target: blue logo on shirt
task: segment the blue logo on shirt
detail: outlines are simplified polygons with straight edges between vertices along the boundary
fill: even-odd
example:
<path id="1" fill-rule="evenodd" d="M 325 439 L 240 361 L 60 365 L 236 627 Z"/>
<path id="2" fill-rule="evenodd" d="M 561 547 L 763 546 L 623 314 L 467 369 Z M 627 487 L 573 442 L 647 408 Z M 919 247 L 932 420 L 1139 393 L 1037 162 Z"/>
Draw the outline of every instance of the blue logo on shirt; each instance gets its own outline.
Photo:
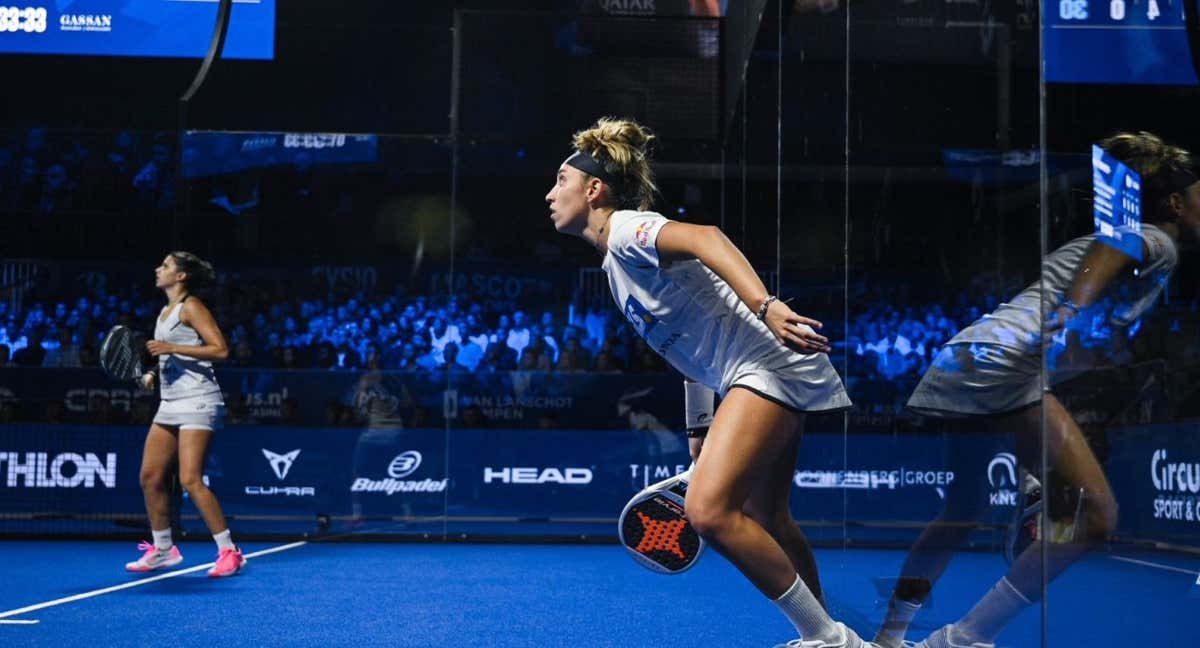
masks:
<path id="1" fill-rule="evenodd" d="M 644 338 L 648 335 L 650 331 L 659 321 L 656 317 L 649 312 L 638 300 L 631 295 L 628 295 L 624 308 L 625 314 L 639 335 Z"/>

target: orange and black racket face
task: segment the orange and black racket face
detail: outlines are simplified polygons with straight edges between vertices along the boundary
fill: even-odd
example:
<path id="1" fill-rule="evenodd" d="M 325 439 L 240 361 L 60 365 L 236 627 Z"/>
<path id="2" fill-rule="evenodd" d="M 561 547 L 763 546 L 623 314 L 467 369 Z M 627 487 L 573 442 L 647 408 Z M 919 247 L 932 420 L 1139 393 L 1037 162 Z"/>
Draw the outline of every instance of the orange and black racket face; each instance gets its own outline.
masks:
<path id="1" fill-rule="evenodd" d="M 621 522 L 621 540 L 636 560 L 652 570 L 670 574 L 679 573 L 688 569 L 697 561 L 703 548 L 701 539 L 684 515 L 683 507 L 667 495 L 660 493 L 651 493 L 644 499 L 635 502 L 627 508 Z"/>

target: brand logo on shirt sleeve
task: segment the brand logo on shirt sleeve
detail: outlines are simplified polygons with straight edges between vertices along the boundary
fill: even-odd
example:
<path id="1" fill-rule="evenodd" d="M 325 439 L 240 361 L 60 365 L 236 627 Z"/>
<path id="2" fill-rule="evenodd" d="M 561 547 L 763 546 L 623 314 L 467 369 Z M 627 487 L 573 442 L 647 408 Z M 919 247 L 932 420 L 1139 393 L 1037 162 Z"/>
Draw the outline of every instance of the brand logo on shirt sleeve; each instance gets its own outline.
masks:
<path id="1" fill-rule="evenodd" d="M 650 234 L 655 224 L 654 221 L 644 221 L 637 226 L 634 237 L 637 244 L 641 247 L 648 247 L 649 243 Z"/>

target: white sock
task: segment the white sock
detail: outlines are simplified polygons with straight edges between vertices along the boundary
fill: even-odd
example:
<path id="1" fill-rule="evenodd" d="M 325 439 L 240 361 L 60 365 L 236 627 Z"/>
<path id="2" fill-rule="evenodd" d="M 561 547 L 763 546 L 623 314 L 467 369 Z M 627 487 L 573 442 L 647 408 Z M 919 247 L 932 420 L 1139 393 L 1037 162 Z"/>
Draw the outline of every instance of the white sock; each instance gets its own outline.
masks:
<path id="1" fill-rule="evenodd" d="M 226 530 L 213 536 L 219 550 L 231 549 L 236 549 L 232 539 L 230 530 L 226 529 Z"/>
<path id="2" fill-rule="evenodd" d="M 1008 581 L 1007 577 L 1003 577 L 953 628 L 960 636 L 953 639 L 968 639 L 972 642 L 993 643 L 1004 627 L 1023 610 L 1033 604 Z"/>
<path id="3" fill-rule="evenodd" d="M 874 641 L 884 648 L 899 648 L 902 644 L 908 628 L 916 614 L 920 610 L 921 604 L 916 602 L 902 600 L 893 598 L 890 602 L 887 620 L 876 636 Z"/>
<path id="4" fill-rule="evenodd" d="M 790 588 L 774 602 L 794 626 L 803 640 L 821 640 L 836 641 L 841 635 L 834 622 L 798 575 Z"/>
<path id="5" fill-rule="evenodd" d="M 173 546 L 172 533 L 171 529 L 169 527 L 164 530 L 152 530 L 153 546 L 160 551 L 167 551 Z"/>

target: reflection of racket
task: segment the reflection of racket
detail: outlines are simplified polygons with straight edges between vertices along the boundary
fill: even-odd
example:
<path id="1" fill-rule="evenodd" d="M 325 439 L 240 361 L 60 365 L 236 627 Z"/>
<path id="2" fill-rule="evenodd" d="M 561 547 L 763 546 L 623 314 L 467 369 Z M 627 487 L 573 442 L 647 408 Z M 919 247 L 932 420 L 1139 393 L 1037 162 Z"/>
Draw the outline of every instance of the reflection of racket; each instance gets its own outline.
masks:
<path id="1" fill-rule="evenodd" d="M 684 503 L 691 470 L 685 472 L 647 487 L 632 498 L 621 513 L 618 529 L 622 543 L 635 561 L 653 571 L 666 574 L 677 574 L 687 570 L 697 562 L 705 547 L 705 543 L 684 516 Z"/>
<path id="2" fill-rule="evenodd" d="M 99 362 L 104 371 L 112 378 L 119 380 L 137 380 L 152 366 L 153 360 L 146 348 L 147 336 L 122 325 L 116 325 L 107 334 L 99 351 Z"/>

